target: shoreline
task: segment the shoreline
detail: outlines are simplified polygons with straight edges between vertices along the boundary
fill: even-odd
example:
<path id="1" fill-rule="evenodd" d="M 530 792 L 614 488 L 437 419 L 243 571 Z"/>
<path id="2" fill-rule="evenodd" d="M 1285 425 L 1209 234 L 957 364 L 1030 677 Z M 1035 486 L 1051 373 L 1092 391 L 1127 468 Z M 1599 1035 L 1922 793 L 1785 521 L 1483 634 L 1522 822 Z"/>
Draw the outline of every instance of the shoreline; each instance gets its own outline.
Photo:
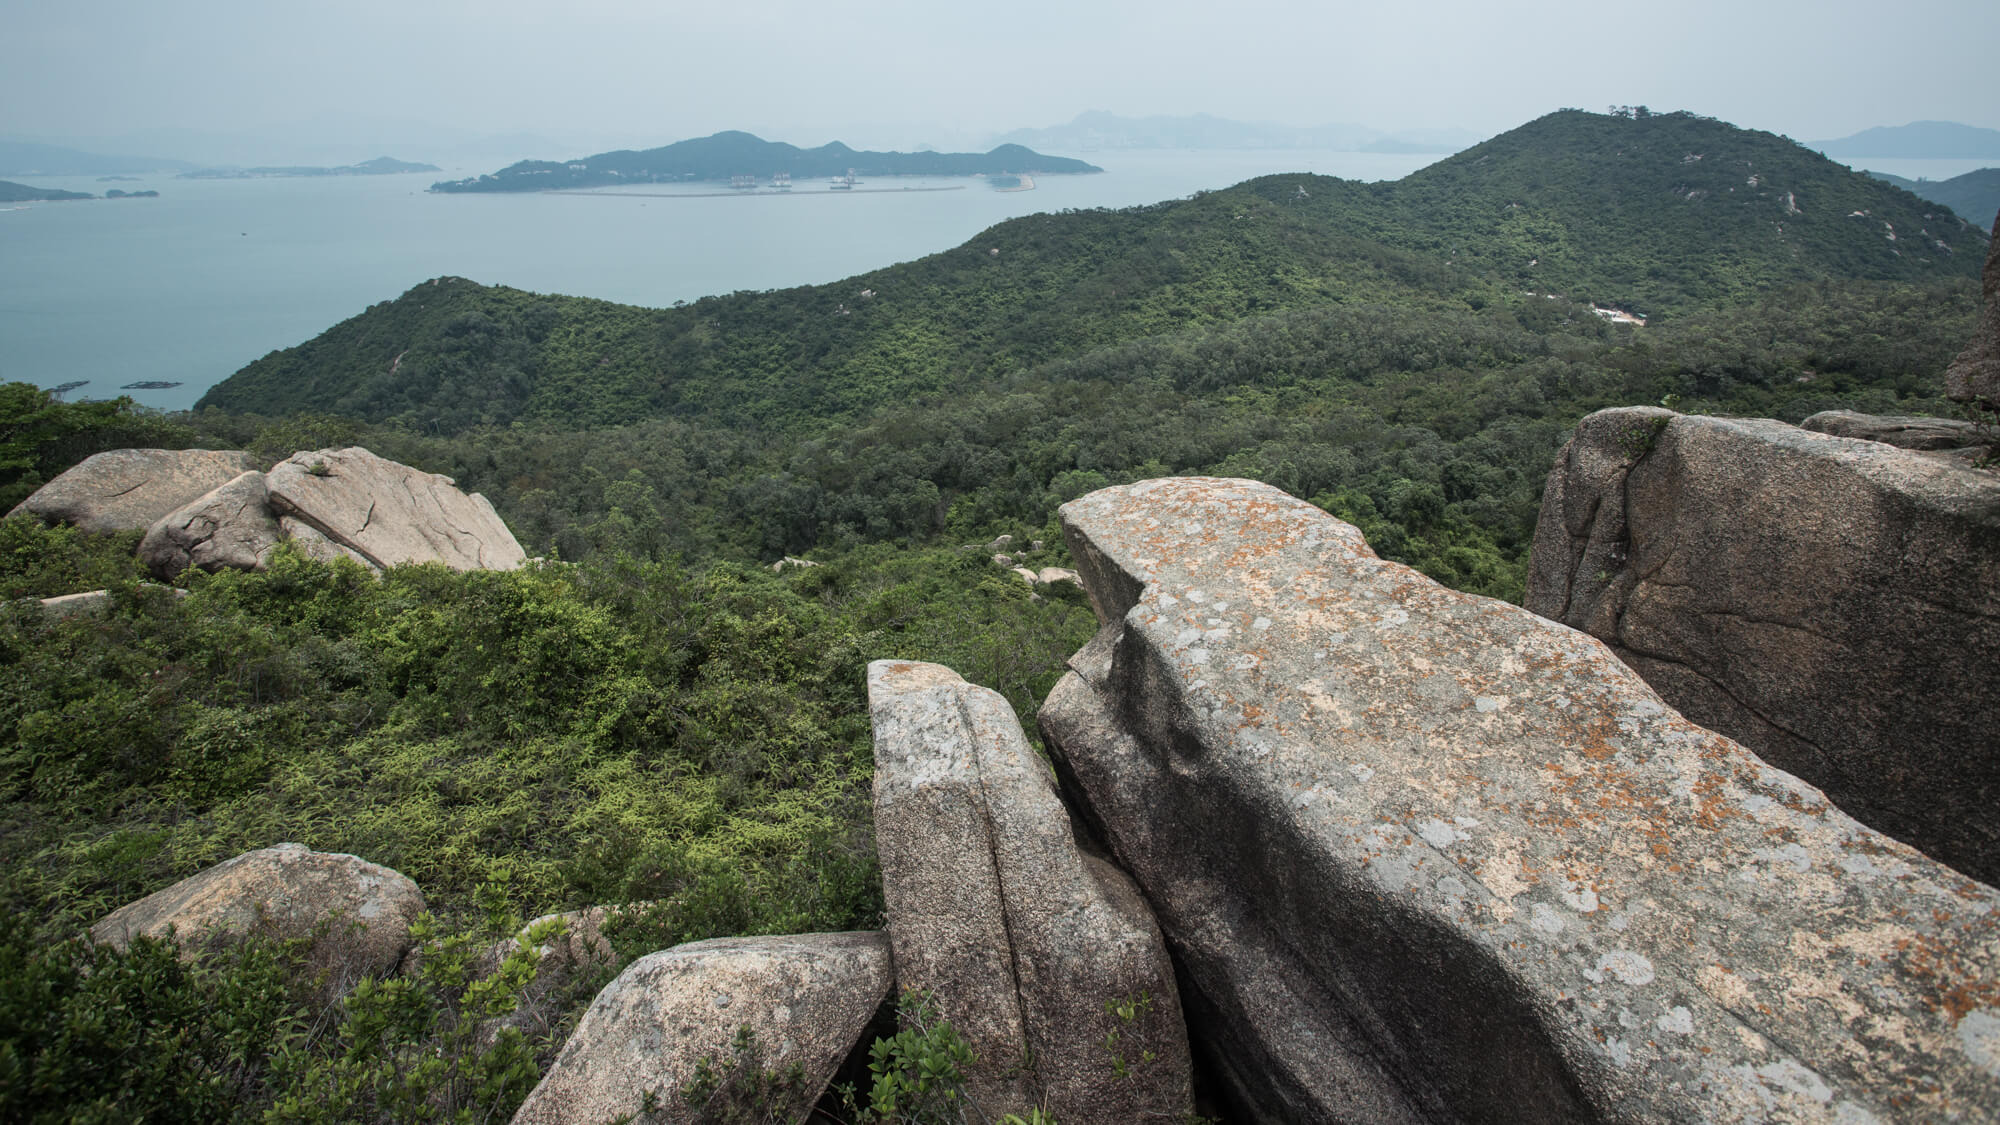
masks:
<path id="1" fill-rule="evenodd" d="M 878 193 L 943 192 L 965 190 L 965 184 L 929 187 L 875 188 L 861 187 L 845 188 L 838 191 L 828 189 L 804 191 L 748 190 L 732 190 L 716 192 L 654 192 L 574 190 L 557 189 L 536 193 L 483 193 L 488 194 L 536 194 L 617 198 L 674 198 L 681 199 L 735 197 L 807 197 Z"/>

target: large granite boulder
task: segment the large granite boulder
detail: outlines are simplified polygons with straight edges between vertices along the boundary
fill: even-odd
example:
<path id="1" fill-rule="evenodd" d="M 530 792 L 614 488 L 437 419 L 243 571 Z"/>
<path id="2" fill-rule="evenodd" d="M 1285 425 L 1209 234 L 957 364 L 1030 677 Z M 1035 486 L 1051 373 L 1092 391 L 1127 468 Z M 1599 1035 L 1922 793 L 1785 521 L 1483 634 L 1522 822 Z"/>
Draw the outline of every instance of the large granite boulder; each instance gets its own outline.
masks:
<path id="1" fill-rule="evenodd" d="M 237 451 L 126 449 L 95 454 L 52 480 L 11 510 L 8 515 L 31 514 L 50 522 L 68 523 L 90 532 L 145 530 L 163 517 L 256 467 L 249 453 Z"/>
<path id="2" fill-rule="evenodd" d="M 1948 368 L 1945 377 L 1946 396 L 1955 400 L 1970 402 L 1984 401 L 1991 408 L 2000 409 L 2000 216 L 1996 218 L 1983 277 L 1983 307 L 1982 318 L 1973 338 Z"/>
<path id="3" fill-rule="evenodd" d="M 314 852 L 294 842 L 242 854 L 117 910 L 90 928 L 93 940 L 123 948 L 136 936 L 163 937 L 171 930 L 183 943 L 199 944 L 253 934 L 283 939 L 314 937 L 313 959 L 335 970 L 330 986 L 338 992 L 364 975 L 384 976 L 396 968 L 411 945 L 408 927 L 426 907 L 417 885 L 400 873 L 347 854 Z"/>
<path id="4" fill-rule="evenodd" d="M 213 572 L 224 568 L 264 570 L 271 550 L 285 537 L 268 504 L 264 475 L 252 469 L 153 522 L 139 548 L 139 559 L 159 578 L 170 582 L 190 566 Z"/>
<path id="5" fill-rule="evenodd" d="M 1730 737 L 1824 790 L 1849 814 L 1987 882 L 2000 881 L 2000 569 L 2000 475 L 1880 443 L 1813 434 L 1776 421 L 1707 418 L 1636 407 L 1603 411 L 1584 419 L 1550 475 L 1534 546 L 1526 607 L 1599 637 L 1688 718 Z"/>
<path id="6" fill-rule="evenodd" d="M 1067 1125 L 1179 1119 L 1191 1109 L 1189 1056 L 1171 964 L 1150 911 L 1123 872 L 1079 847 L 1047 766 L 1031 749 L 1007 700 L 935 664 L 878 660 L 867 669 L 875 752 L 875 832 L 900 987 L 928 992 L 978 1057 L 966 1087 L 987 1120 L 1039 1106 Z M 1139 1002 L 1122 1013 L 1112 1009 L 1120 1002 Z"/>
<path id="7" fill-rule="evenodd" d="M 515 1125 L 593 1125 L 636 1114 L 649 1097 L 659 1108 L 643 1120 L 662 1123 L 697 1123 L 731 1118 L 683 1102 L 704 1058 L 725 1078 L 741 1064 L 781 1073 L 796 1063 L 802 1075 L 795 1100 L 772 1120 L 801 1121 L 889 996 L 895 979 L 888 941 L 879 932 L 774 937 L 744 937 L 695 942 L 646 956 L 631 965 L 596 997 L 547 1074 L 514 1116 Z M 748 1029 L 756 1046 L 740 1057 L 733 1047 L 741 1029 Z"/>
<path id="8" fill-rule="evenodd" d="M 1808 786 L 1676 713 L 1598 641 L 1502 602 L 1450 592 L 1409 568 L 1377 559 L 1354 528 L 1257 482 L 1184 477 L 1100 490 L 1061 508 L 1066 536 L 1104 626 L 1042 708 L 1041 722 L 1067 782 L 1153 906 L 1184 973 L 1183 1002 L 1247 1120 L 1302 1122 L 1568 1121 L 1845 1122 L 1994 1119 L 2000 1112 L 2000 895 L 1853 821 Z"/>
<path id="9" fill-rule="evenodd" d="M 525 554 L 484 496 L 459 492 L 451 478 L 427 473 L 377 456 L 362 447 L 299 452 L 273 468 L 266 480 L 273 510 L 317 530 L 335 545 L 351 550 L 369 565 L 383 569 L 401 563 L 440 562 L 454 569 L 513 569 L 525 561 Z"/>

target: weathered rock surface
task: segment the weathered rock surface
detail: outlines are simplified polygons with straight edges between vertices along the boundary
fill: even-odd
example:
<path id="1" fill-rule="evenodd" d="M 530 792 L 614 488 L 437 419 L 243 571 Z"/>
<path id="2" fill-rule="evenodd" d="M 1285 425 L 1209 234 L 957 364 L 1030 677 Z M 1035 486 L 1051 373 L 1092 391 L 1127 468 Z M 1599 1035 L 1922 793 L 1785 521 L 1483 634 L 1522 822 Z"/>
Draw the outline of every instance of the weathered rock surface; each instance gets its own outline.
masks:
<path id="1" fill-rule="evenodd" d="M 283 516 L 278 519 L 281 531 L 305 557 L 329 563 L 344 557 L 378 574 L 383 569 L 352 549 L 332 540 L 315 527 L 292 516 Z"/>
<path id="2" fill-rule="evenodd" d="M 895 978 L 887 939 L 878 932 L 777 937 L 728 938 L 686 944 L 639 959 L 597 996 L 547 1074 L 514 1116 L 515 1125 L 597 1123 L 636 1113 L 650 1091 L 661 1108 L 646 1121 L 697 1123 L 716 1119 L 683 1104 L 679 1095 L 694 1078 L 702 1057 L 724 1072 L 736 1060 L 731 1045 L 741 1027 L 754 1033 L 763 1069 L 781 1071 L 795 1063 L 803 1068 L 806 1097 L 790 1120 L 800 1121 L 890 994 Z"/>
<path id="3" fill-rule="evenodd" d="M 1068 1125 L 1179 1119 L 1191 1106 L 1188 1052 L 1172 968 L 1153 918 L 1128 878 L 1107 862 L 1080 850 L 1048 770 L 1027 743 L 1011 707 L 999 694 L 967 683 L 949 669 L 933 664 L 877 660 L 867 670 L 875 749 L 875 831 L 900 987 L 932 992 L 938 1010 L 963 1035 L 979 1060 L 966 1085 L 986 1120 L 1040 1106 Z M 1128 1021 L 1107 1010 L 1107 1003 L 1145 995 L 1151 1005 Z M 1134 1077 L 1119 1080 L 1106 1035 L 1114 1034 Z"/>
<path id="4" fill-rule="evenodd" d="M 441 562 L 455 569 L 514 569 L 526 559 L 524 552 L 484 496 L 460 492 L 449 477 L 427 473 L 377 456 L 360 447 L 299 452 L 272 469 L 266 480 L 273 510 L 316 528 L 335 544 L 350 549 L 370 565 L 383 568 L 406 562 Z"/>
<path id="5" fill-rule="evenodd" d="M 367 974 L 385 975 L 396 967 L 411 944 L 407 928 L 424 909 L 423 897 L 414 882 L 395 871 L 346 854 L 313 852 L 294 842 L 242 854 L 115 911 L 90 929 L 94 940 L 123 948 L 136 936 L 163 937 L 171 928 L 184 943 L 222 939 L 256 933 L 284 939 L 310 937 L 323 925 L 327 927 L 315 946 L 315 957 L 334 968 L 337 989 Z"/>
<path id="6" fill-rule="evenodd" d="M 264 570 L 269 554 L 284 535 L 268 504 L 263 474 L 252 469 L 154 522 L 139 546 L 139 559 L 157 576 L 169 582 L 192 565 L 211 572 L 225 568 Z"/>
<path id="7" fill-rule="evenodd" d="M 1715 419 L 1642 408 L 1604 411 L 1585 418 L 1551 473 L 1537 532 L 1525 605 L 1604 640 L 1674 707 L 1823 789 L 1849 814 L 1987 882 L 2000 880 L 2000 476 L 1874 442 L 1811 434 L 1776 421 Z"/>
<path id="8" fill-rule="evenodd" d="M 1906 449 L 1930 452 L 1957 452 L 1970 459 L 1986 456 L 1993 439 L 1973 423 L 1964 420 L 1926 417 L 1869 415 L 1845 410 L 1831 410 L 1809 416 L 1800 423 L 1800 429 L 1829 435 L 1875 441 Z"/>
<path id="9" fill-rule="evenodd" d="M 1948 368 L 1945 377 L 1945 394 L 1952 400 L 1969 402 L 1981 400 L 2000 408 L 2000 217 L 1996 217 L 1991 245 L 1983 276 L 1983 313 L 1973 338 Z"/>
<path id="10" fill-rule="evenodd" d="M 1256 482 L 1184 478 L 1100 490 L 1060 509 L 1073 555 L 1104 626 L 1040 713 L 1066 780 L 1149 899 L 1182 967 L 1191 1027 L 1213 1038 L 1223 1078 L 1252 1119 L 1291 1122 L 1993 1120 L 2000 1112 L 2000 894 L 1848 818 L 1813 789 L 1674 712 L 1597 641 L 1501 602 L 1453 593 L 1405 566 L 1378 560 L 1351 526 Z"/>
<path id="11" fill-rule="evenodd" d="M 68 523 L 90 532 L 145 530 L 161 518 L 256 467 L 249 454 L 237 451 L 124 449 L 94 455 L 53 479 L 7 514 L 31 514 L 50 522 Z"/>

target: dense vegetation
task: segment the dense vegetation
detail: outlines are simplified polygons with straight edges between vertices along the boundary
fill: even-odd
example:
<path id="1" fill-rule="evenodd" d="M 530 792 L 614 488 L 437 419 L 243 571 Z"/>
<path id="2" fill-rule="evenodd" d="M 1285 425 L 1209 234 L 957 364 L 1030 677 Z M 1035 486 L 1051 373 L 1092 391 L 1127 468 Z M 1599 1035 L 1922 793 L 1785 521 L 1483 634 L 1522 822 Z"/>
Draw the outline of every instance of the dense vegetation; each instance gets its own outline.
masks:
<path id="1" fill-rule="evenodd" d="M 15 601 L 0 613 L 0 1073 L 0 1118 L 408 1120 L 507 1114 L 559 1042 L 589 982 L 511 1039 L 472 1030 L 519 975 L 481 984 L 462 954 L 532 916 L 597 903 L 656 902 L 614 936 L 623 955 L 709 935 L 874 925 L 881 909 L 870 838 L 864 664 L 878 656 L 943 661 L 1029 715 L 1096 622 L 1073 588 L 1031 588 L 990 560 L 997 534 L 1032 567 L 1065 563 L 1054 507 L 1104 484 L 1194 471 L 1261 478 L 1359 524 L 1376 548 L 1460 589 L 1518 598 L 1544 475 L 1577 417 L 1601 406 L 1641 403 L 1795 419 L 1824 408 L 1942 414 L 1938 375 L 1973 328 L 1984 245 L 1969 227 L 1922 254 L 1837 211 L 1855 201 L 1897 225 L 1920 202 L 1768 138 L 1689 117 L 1604 118 L 1564 112 L 1527 127 L 1539 160 L 1493 142 L 1396 186 L 1277 176 L 1159 207 L 1017 219 L 956 250 L 833 285 L 646 310 L 439 279 L 244 370 L 187 416 L 149 416 L 124 403 L 67 405 L 21 385 L 0 388 L 0 486 L 16 496 L 89 452 L 123 443 L 240 448 L 272 461 L 297 449 L 359 443 L 488 494 L 539 564 L 508 574 L 397 568 L 381 580 L 281 553 L 267 574 L 184 575 L 182 598 L 140 583 L 125 541 L 0 520 L 0 583 L 11 598 L 110 587 L 107 613 L 62 619 Z M 123 955 L 66 940 L 110 909 L 233 854 L 285 840 L 362 855 L 411 874 L 440 918 L 421 979 L 335 1002 L 297 985 L 299 950 L 258 944 L 184 960 L 145 942 Z M 1769 191 L 1716 181 L 1699 178 L 1740 158 L 1770 170 Z M 1636 304 L 1656 319 L 1644 328 L 1609 324 L 1588 302 Z M 813 556 L 815 568 L 762 566 L 786 554 Z M 1803 215 L 1771 219 L 1788 193 Z"/>
<path id="2" fill-rule="evenodd" d="M 618 150 L 569 161 L 522 161 L 494 173 L 432 185 L 433 192 L 515 192 L 695 180 L 728 180 L 741 175 L 762 180 L 781 172 L 802 179 L 856 174 L 862 176 L 912 175 L 961 176 L 1009 172 L 1089 173 L 1103 170 L 1078 159 L 1044 155 L 1015 144 L 1002 145 L 987 153 L 891 152 L 857 151 L 837 141 L 812 149 L 768 141 L 736 130 L 642 151 Z"/>

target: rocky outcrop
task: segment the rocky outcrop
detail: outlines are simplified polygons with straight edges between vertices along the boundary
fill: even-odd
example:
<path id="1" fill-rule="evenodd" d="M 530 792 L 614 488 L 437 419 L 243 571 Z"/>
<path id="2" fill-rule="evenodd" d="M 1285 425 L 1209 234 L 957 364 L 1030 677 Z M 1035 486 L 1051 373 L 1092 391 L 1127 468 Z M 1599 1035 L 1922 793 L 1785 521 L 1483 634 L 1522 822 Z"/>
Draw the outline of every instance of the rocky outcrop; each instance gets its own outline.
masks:
<path id="1" fill-rule="evenodd" d="M 1104 626 L 1042 708 L 1042 726 L 1072 794 L 1150 901 L 1184 971 L 1182 1001 L 1246 1118 L 1286 1122 L 1581 1121 L 1848 1122 L 1995 1118 L 2000 1095 L 2000 895 L 1857 823 L 1808 786 L 1676 713 L 1598 641 L 1504 603 L 1455 593 L 1372 553 L 1354 528 L 1256 482 L 1184 478 L 1105 489 L 1061 508 L 1066 536 Z"/>
<path id="2" fill-rule="evenodd" d="M 233 451 L 126 449 L 96 454 L 55 478 L 10 511 L 8 515 L 31 514 L 49 522 L 71 524 L 90 532 L 145 530 L 161 518 L 256 467 L 247 453 Z"/>
<path id="3" fill-rule="evenodd" d="M 264 570 L 270 552 L 285 536 L 268 505 L 263 474 L 252 469 L 154 522 L 139 546 L 139 558 L 155 575 L 169 581 L 191 566 L 212 572 L 224 568 Z"/>
<path id="4" fill-rule="evenodd" d="M 1642 408 L 1603 411 L 1585 418 L 1549 476 L 1524 604 L 1531 610 L 1599 637 L 1687 717 L 1730 737 L 1824 790 L 1849 814 L 1987 882 L 2000 880 L 2000 621 L 2000 476 L 1876 442 L 1819 435 L 1773 421 L 1706 418 Z"/>
<path id="5" fill-rule="evenodd" d="M 1993 435 L 1970 421 L 1925 417 L 1869 415 L 1846 410 L 1833 410 L 1813 414 L 1800 423 L 1800 428 L 1812 432 L 1879 442 L 1905 449 L 1954 454 L 1965 461 L 1976 461 L 1991 454 Z"/>
<path id="6" fill-rule="evenodd" d="M 978 1059 L 966 1082 L 982 1121 L 1040 1106 L 1066 1125 L 1178 1119 L 1191 1108 L 1187 1049 L 1171 965 L 1150 912 L 1126 876 L 1102 859 L 1080 850 L 1048 769 L 1029 746 L 1006 699 L 938 665 L 878 660 L 867 670 L 875 746 L 875 831 L 900 987 L 932 993 L 937 1009 L 964 1037 Z M 1128 1018 L 1110 1007 L 1143 998 Z M 1116 1078 L 1122 1061 L 1132 1077 Z"/>
<path id="7" fill-rule="evenodd" d="M 1968 402 L 1984 402 L 1994 409 L 2000 409 L 2000 217 L 1996 219 L 1983 278 L 1983 313 L 1973 338 L 1947 369 L 1945 377 L 1945 394 L 1952 400 Z"/>
<path id="8" fill-rule="evenodd" d="M 779 937 L 742 937 L 691 943 L 642 957 L 597 995 L 550 1070 L 514 1116 L 515 1125 L 597 1123 L 637 1114 L 649 1095 L 659 1109 L 643 1120 L 665 1123 L 735 1120 L 682 1101 L 705 1057 L 724 1080 L 739 1063 L 781 1073 L 796 1063 L 802 1075 L 794 1105 L 770 1119 L 801 1121 L 890 994 L 894 977 L 888 941 L 878 932 Z M 746 1027 L 756 1046 L 741 1059 L 731 1045 Z"/>
<path id="9" fill-rule="evenodd" d="M 408 562 L 440 562 L 454 569 L 513 569 L 525 561 L 525 554 L 484 496 L 459 492 L 451 478 L 427 473 L 377 456 L 360 447 L 300 452 L 270 470 L 267 485 L 273 510 L 319 530 L 330 542 L 350 550 L 378 569 Z"/>
<path id="10" fill-rule="evenodd" d="M 422 894 L 411 880 L 395 871 L 346 854 L 313 852 L 294 842 L 242 854 L 115 911 L 90 929 L 93 940 L 123 948 L 136 936 L 163 937 L 171 930 L 183 943 L 201 943 L 253 934 L 282 939 L 314 937 L 313 959 L 333 970 L 333 985 L 338 991 L 365 974 L 384 975 L 396 968 L 410 947 L 409 926 L 424 909 Z"/>

